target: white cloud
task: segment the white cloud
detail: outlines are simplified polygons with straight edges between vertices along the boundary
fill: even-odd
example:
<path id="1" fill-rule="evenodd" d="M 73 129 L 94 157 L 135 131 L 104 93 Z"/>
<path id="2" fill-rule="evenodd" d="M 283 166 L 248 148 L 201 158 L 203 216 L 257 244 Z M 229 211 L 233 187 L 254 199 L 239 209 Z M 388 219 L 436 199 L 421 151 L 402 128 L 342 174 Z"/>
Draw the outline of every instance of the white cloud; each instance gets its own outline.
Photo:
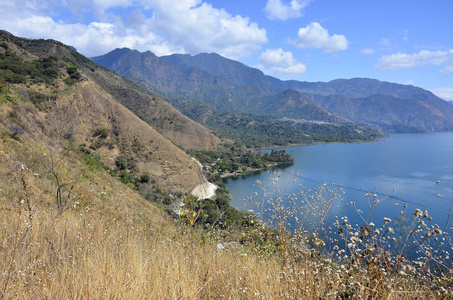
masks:
<path id="1" fill-rule="evenodd" d="M 133 1 L 131 0 L 93 0 L 93 2 L 96 6 L 104 8 L 119 7 L 128 7 L 132 5 Z"/>
<path id="2" fill-rule="evenodd" d="M 116 24 L 97 22 L 93 22 L 87 25 L 81 24 L 60 24 L 55 22 L 49 17 L 32 16 L 28 18 L 18 20 L 14 20 L 15 27 L 10 31 L 14 34 L 31 38 L 50 38 L 58 40 L 64 43 L 75 47 L 81 52 L 87 56 L 93 56 L 103 54 L 116 48 L 126 47 L 141 50 L 150 50 L 159 55 L 166 54 L 175 47 L 170 46 L 158 36 L 150 32 L 144 36 L 132 30 L 126 29 L 120 29 Z"/>
<path id="3" fill-rule="evenodd" d="M 8 0 L 0 0 L 0 6 L 2 7 L 2 11 L 6 11 L 15 12 L 22 10 L 28 10 L 35 11 L 48 8 L 58 4 L 59 1 L 57 0 L 42 1 L 36 0 L 18 0 L 14 1 Z"/>
<path id="4" fill-rule="evenodd" d="M 370 55 L 376 52 L 374 51 L 376 50 L 372 49 L 364 48 L 366 49 L 361 49 L 360 51 L 361 53 L 366 55 Z"/>
<path id="5" fill-rule="evenodd" d="M 303 14 L 303 9 L 313 0 L 292 0 L 288 3 L 285 3 L 281 0 L 268 0 L 264 9 L 267 17 L 270 19 L 288 20 L 288 19 L 301 17 Z"/>
<path id="6" fill-rule="evenodd" d="M 268 70 L 277 75 L 286 76 L 295 76 L 303 74 L 306 70 L 306 66 L 300 63 L 298 63 L 291 52 L 285 52 L 281 48 L 277 49 L 268 49 L 260 55 L 259 60 L 262 64 L 256 67 L 264 70 Z"/>
<path id="7" fill-rule="evenodd" d="M 75 47 L 82 53 L 88 56 L 103 54 L 117 47 L 126 47 L 142 50 L 150 50 L 159 55 L 163 55 L 177 52 L 196 54 L 202 52 L 215 52 L 231 58 L 239 58 L 261 49 L 261 44 L 267 42 L 267 34 L 265 29 L 259 28 L 258 24 L 252 22 L 247 18 L 238 15 L 234 16 L 223 9 L 216 9 L 209 4 L 200 0 L 98 0 L 94 1 L 82 0 L 72 0 L 62 1 L 50 0 L 55 6 L 39 4 L 44 1 L 28 0 L 22 0 L 24 9 L 19 9 L 19 4 L 8 4 L 7 9 L 0 11 L 0 27 L 16 35 L 34 38 L 50 38 L 58 40 Z M 115 10 L 109 10 L 116 7 L 127 7 L 130 12 L 128 16 L 114 15 Z M 61 11 L 71 15 L 68 19 L 75 19 L 79 22 L 65 22 L 60 20 Z M 50 9 L 58 10 L 60 14 L 52 13 Z M 0 0 L 0 5 L 4 2 L 11 3 L 8 1 Z M 19 12 L 12 15 L 13 11 Z"/>
<path id="8" fill-rule="evenodd" d="M 251 23 L 249 19 L 238 15 L 233 16 L 223 9 L 215 9 L 209 4 L 204 2 L 193 0 L 154 0 L 154 10 L 153 23 L 156 29 L 164 35 L 166 39 L 176 44 L 182 44 L 186 51 L 190 53 L 209 52 L 215 52 L 228 57 L 235 58 L 248 55 L 252 52 L 260 49 L 260 44 L 267 41 L 266 30 L 260 29 L 256 23 Z"/>
<path id="9" fill-rule="evenodd" d="M 312 47 L 321 49 L 325 52 L 333 52 L 342 50 L 346 50 L 348 46 L 348 42 L 345 36 L 336 34 L 330 36 L 327 30 L 318 23 L 314 22 L 304 28 L 300 28 L 298 32 L 298 37 L 292 41 L 294 45 L 300 48 L 308 48 Z"/>
<path id="10" fill-rule="evenodd" d="M 433 51 L 423 50 L 417 53 L 411 54 L 400 53 L 388 55 L 381 57 L 376 67 L 382 69 L 394 69 L 411 68 L 430 64 L 439 66 L 453 61 L 453 48 L 448 51 Z M 449 71 L 453 71 L 448 65 L 445 69 L 445 73 L 449 73 Z"/>
<path id="11" fill-rule="evenodd" d="M 443 87 L 445 88 L 440 88 L 431 90 L 434 94 L 441 98 L 445 100 L 452 101 L 453 101 L 453 87 Z"/>
<path id="12" fill-rule="evenodd" d="M 442 73 L 447 74 L 453 74 L 453 63 L 452 65 L 448 65 L 444 67 L 441 71 Z"/>

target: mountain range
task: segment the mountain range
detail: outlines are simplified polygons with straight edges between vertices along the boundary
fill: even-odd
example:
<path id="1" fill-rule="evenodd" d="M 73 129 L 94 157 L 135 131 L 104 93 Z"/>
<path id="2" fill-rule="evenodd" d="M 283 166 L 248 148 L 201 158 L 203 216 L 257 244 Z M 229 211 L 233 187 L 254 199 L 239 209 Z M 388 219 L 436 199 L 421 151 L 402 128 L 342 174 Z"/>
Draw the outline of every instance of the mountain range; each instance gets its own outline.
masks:
<path id="1" fill-rule="evenodd" d="M 148 90 L 158 92 L 173 98 L 196 101 L 218 111 L 243 115 L 257 115 L 273 117 L 338 123 L 351 122 L 376 126 L 388 132 L 421 132 L 453 130 L 453 110 L 452 106 L 429 91 L 409 85 L 404 85 L 365 78 L 341 79 L 325 82 L 305 82 L 293 80 L 285 81 L 266 75 L 259 70 L 214 53 L 210 54 L 204 53 L 193 56 L 185 54 L 176 54 L 158 57 L 149 51 L 143 53 L 124 48 L 114 50 L 102 56 L 91 58 L 96 62 L 137 83 Z M 186 114 L 183 107 L 177 107 Z"/>

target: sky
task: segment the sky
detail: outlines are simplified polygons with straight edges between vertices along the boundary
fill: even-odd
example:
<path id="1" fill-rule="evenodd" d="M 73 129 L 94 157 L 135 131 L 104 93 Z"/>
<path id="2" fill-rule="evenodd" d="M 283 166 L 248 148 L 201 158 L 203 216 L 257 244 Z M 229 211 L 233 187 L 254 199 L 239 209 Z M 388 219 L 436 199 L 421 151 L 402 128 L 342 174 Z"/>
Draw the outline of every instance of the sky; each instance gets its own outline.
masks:
<path id="1" fill-rule="evenodd" d="M 293 79 L 303 81 L 329 81 L 334 79 L 364 77 L 403 84 L 415 85 L 432 91 L 443 99 L 453 100 L 453 0 L 187 0 L 0 0 L 0 28 L 20 37 L 54 39 L 74 47 L 81 53 L 89 57 L 102 55 L 116 48 L 126 47 L 142 51 L 151 51 L 159 56 L 180 53 L 195 55 L 199 53 L 216 53 L 260 69 L 266 74 L 285 80 Z"/>

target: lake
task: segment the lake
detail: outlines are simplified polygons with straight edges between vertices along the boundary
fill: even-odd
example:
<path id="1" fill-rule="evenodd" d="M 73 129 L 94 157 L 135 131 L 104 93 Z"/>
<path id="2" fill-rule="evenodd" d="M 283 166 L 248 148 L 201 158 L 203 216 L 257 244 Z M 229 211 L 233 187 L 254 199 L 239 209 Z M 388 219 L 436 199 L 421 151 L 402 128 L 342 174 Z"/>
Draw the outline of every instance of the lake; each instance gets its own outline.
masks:
<path id="1" fill-rule="evenodd" d="M 431 217 L 443 230 L 447 224 L 449 229 L 452 222 L 448 219 L 450 204 L 453 200 L 453 132 L 447 133 L 413 134 L 393 134 L 379 142 L 348 144 L 326 144 L 284 148 L 295 160 L 294 165 L 263 172 L 259 172 L 243 177 L 226 179 L 225 182 L 232 195 L 232 205 L 239 209 L 260 212 L 264 194 L 263 189 L 257 186 L 256 181 L 260 181 L 270 195 L 265 196 L 266 200 L 276 193 L 291 195 L 291 200 L 286 199 L 286 204 L 291 201 L 303 203 L 304 195 L 298 193 L 304 189 L 313 189 L 324 185 L 331 189 L 342 188 L 341 198 L 335 200 L 329 214 L 331 219 L 346 215 L 353 222 L 364 224 L 356 209 L 363 211 L 362 216 L 371 221 L 369 214 L 373 197 L 365 194 L 375 195 L 379 202 L 373 212 L 372 221 L 377 224 L 382 222 L 384 217 L 394 218 L 400 215 L 402 210 L 406 210 L 408 217 L 415 209 L 428 210 Z M 278 178 L 278 192 L 273 184 L 276 178 Z M 263 218 L 268 219 L 271 215 L 265 213 Z M 249 198 L 256 193 L 252 200 Z"/>

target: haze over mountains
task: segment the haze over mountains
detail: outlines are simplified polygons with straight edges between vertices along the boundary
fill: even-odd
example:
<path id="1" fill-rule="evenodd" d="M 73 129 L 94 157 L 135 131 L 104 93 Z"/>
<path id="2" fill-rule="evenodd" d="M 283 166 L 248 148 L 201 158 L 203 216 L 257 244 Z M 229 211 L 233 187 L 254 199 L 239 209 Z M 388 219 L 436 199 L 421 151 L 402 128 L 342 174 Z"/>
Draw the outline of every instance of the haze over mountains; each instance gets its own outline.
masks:
<path id="1" fill-rule="evenodd" d="M 332 122 L 353 122 L 377 126 L 388 132 L 420 132 L 453 130 L 453 106 L 426 90 L 417 87 L 386 82 L 366 78 L 340 79 L 327 82 L 319 82 L 283 81 L 271 76 L 267 76 L 259 70 L 215 54 L 202 53 L 194 56 L 178 54 L 159 57 L 148 51 L 143 53 L 133 50 L 122 48 L 92 59 L 93 61 L 111 69 L 137 83 L 148 90 L 157 91 L 175 98 L 193 100 L 219 111 L 231 113 L 270 116 L 278 118 Z"/>

